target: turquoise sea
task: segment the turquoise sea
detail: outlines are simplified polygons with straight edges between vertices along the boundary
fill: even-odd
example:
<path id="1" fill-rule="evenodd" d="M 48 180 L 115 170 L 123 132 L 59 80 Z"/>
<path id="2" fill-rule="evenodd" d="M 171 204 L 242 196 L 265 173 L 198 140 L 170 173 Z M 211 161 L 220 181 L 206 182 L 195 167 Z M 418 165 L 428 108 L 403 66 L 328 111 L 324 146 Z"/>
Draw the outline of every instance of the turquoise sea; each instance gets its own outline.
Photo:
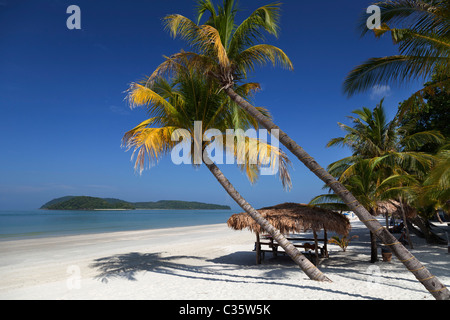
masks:
<path id="1" fill-rule="evenodd" d="M 154 229 L 178 227 L 226 223 L 229 217 L 236 212 L 228 210 L 140 210 L 118 211 L 76 211 L 42 210 L 28 210 L 26 211 L 0 211 L 0 241 L 9 240 L 45 237 L 69 235 L 137 230 Z"/>

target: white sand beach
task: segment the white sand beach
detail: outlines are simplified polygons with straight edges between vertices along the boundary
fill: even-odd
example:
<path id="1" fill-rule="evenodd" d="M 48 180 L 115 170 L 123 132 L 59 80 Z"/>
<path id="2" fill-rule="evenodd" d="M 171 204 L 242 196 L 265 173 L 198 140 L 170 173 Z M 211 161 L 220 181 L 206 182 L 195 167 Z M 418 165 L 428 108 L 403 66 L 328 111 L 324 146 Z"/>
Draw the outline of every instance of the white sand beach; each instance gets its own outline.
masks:
<path id="1" fill-rule="evenodd" d="M 247 231 L 235 231 L 228 228 L 225 224 L 167 229 L 72 236 L 0 242 L 0 299 L 13 300 L 41 299 L 54 300 L 98 299 L 223 300 L 371 300 L 375 299 L 400 300 L 435 300 L 402 264 L 394 258 L 389 262 L 369 263 L 368 230 L 356 219 L 352 224 L 351 235 L 359 235 L 359 239 L 353 241 L 345 253 L 336 245 L 329 245 L 330 258 L 321 262 L 320 269 L 334 282 L 321 283 L 310 280 L 288 257 L 272 258 L 270 253 L 260 266 L 255 264 L 254 235 Z M 436 276 L 450 288 L 450 257 L 445 246 L 428 246 L 421 239 L 413 236 L 415 249 L 411 252 Z"/>

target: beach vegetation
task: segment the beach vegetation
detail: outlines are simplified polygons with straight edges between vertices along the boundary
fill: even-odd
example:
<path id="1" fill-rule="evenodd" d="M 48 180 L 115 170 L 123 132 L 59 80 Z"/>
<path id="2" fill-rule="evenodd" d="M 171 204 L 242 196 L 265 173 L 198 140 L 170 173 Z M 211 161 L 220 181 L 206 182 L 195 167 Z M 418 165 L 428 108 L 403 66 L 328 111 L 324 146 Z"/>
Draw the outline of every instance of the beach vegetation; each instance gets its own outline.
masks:
<path id="1" fill-rule="evenodd" d="M 55 210 L 85 210 L 108 209 L 113 209 L 132 210 L 136 209 L 159 210 L 166 210 L 170 209 L 181 210 L 231 210 L 230 206 L 224 205 L 213 204 L 191 201 L 167 200 L 162 200 L 154 202 L 131 202 L 113 198 L 103 198 L 83 196 L 66 196 L 64 197 L 56 198 L 42 205 L 40 209 Z"/>
<path id="2" fill-rule="evenodd" d="M 327 242 L 330 244 L 334 244 L 339 246 L 343 251 L 344 252 L 346 252 L 347 248 L 352 240 L 355 239 L 359 238 L 359 236 L 355 235 L 351 236 L 347 235 L 341 236 L 343 237 L 335 236 L 331 237 L 331 239 Z"/>

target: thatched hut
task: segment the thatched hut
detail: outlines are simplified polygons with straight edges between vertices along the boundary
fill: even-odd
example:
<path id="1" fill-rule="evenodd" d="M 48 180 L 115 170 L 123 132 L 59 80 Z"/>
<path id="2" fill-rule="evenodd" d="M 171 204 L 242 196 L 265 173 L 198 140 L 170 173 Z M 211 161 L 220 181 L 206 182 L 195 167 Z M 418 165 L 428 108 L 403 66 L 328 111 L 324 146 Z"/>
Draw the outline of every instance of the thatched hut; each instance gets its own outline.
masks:
<path id="1" fill-rule="evenodd" d="M 303 239 L 296 237 L 295 240 L 309 240 L 314 241 L 314 246 L 317 256 L 318 242 L 319 240 L 324 242 L 323 248 L 326 256 L 327 254 L 327 231 L 334 232 L 343 235 L 347 235 L 350 230 L 350 223 L 347 217 L 339 213 L 326 209 L 295 203 L 285 203 L 274 206 L 262 208 L 258 210 L 260 214 L 282 233 L 286 235 L 293 233 L 300 233 L 309 231 L 313 231 L 314 239 Z M 257 261 L 260 262 L 260 255 L 261 247 L 260 234 L 264 232 L 259 224 L 256 223 L 247 213 L 243 212 L 230 217 L 227 223 L 229 227 L 238 230 L 248 229 L 256 234 L 256 241 L 255 245 L 257 253 Z M 322 230 L 324 231 L 324 239 L 317 239 L 317 232 Z M 303 245 L 296 245 L 299 247 L 306 247 Z"/>
<path id="2" fill-rule="evenodd" d="M 413 218 L 417 216 L 417 211 L 409 205 L 402 204 L 398 201 L 394 200 L 389 200 L 387 201 L 383 201 L 377 202 L 377 206 L 375 211 L 375 215 L 393 216 L 398 217 L 402 219 L 407 218 Z"/>
<path id="3" fill-rule="evenodd" d="M 399 226 L 395 225 L 391 228 L 388 230 L 395 233 L 401 232 L 405 227 L 406 231 L 406 235 L 410 248 L 413 248 L 413 244 L 410 237 L 410 233 L 406 219 L 414 219 L 417 215 L 417 211 L 412 207 L 408 205 L 402 204 L 401 202 L 394 200 L 388 200 L 384 201 L 377 202 L 377 206 L 375 211 L 375 215 L 384 215 L 386 218 L 386 227 L 389 227 L 388 218 L 389 216 L 402 219 L 404 221 Z"/>

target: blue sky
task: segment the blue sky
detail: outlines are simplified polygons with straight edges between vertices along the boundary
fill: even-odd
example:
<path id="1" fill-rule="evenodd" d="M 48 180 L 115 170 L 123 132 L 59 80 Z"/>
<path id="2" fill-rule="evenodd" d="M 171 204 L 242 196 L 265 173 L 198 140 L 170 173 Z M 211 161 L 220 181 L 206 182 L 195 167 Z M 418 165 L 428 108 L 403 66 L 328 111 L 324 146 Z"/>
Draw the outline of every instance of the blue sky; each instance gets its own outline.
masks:
<path id="1" fill-rule="evenodd" d="M 130 201 L 187 200 L 226 204 L 238 208 L 205 167 L 195 170 L 189 165 L 175 166 L 168 157 L 141 175 L 135 173 L 130 159 L 131 153 L 121 148 L 121 139 L 124 133 L 146 118 L 143 109 L 130 110 L 124 100 L 127 85 L 151 73 L 162 61 L 162 55 L 169 55 L 187 47 L 181 40 L 174 40 L 162 29 L 161 18 L 168 14 L 177 13 L 193 18 L 194 1 L 182 0 L 157 1 L 153 0 L 116 1 L 58 0 L 0 0 L 0 210 L 29 209 L 37 208 L 50 199 L 67 195 L 87 195 L 103 197 L 115 197 Z M 365 106 L 372 108 L 384 95 L 389 117 L 395 114 L 398 104 L 419 88 L 420 80 L 398 87 L 391 85 L 347 99 L 342 92 L 342 81 L 351 68 L 369 58 L 398 53 L 389 38 L 375 39 L 371 34 L 361 39 L 356 29 L 358 17 L 372 2 L 363 0 L 326 1 L 312 1 L 284 0 L 280 34 L 278 39 L 269 37 L 268 42 L 282 48 L 292 60 L 295 70 L 291 72 L 269 66 L 256 71 L 251 80 L 260 82 L 263 89 L 256 97 L 256 105 L 269 108 L 276 123 L 324 166 L 349 154 L 347 150 L 336 148 L 328 149 L 324 147 L 330 139 L 342 135 L 336 122 L 345 122 L 352 110 Z M 255 208 L 285 202 L 307 202 L 322 191 L 322 183 L 291 155 L 293 189 L 286 193 L 276 177 L 263 177 L 252 186 L 235 166 L 225 165 L 220 168 L 242 194 Z M 73 3 L 81 8 L 81 30 L 68 30 L 66 8 Z M 242 18 L 269 1 L 241 0 Z"/>

